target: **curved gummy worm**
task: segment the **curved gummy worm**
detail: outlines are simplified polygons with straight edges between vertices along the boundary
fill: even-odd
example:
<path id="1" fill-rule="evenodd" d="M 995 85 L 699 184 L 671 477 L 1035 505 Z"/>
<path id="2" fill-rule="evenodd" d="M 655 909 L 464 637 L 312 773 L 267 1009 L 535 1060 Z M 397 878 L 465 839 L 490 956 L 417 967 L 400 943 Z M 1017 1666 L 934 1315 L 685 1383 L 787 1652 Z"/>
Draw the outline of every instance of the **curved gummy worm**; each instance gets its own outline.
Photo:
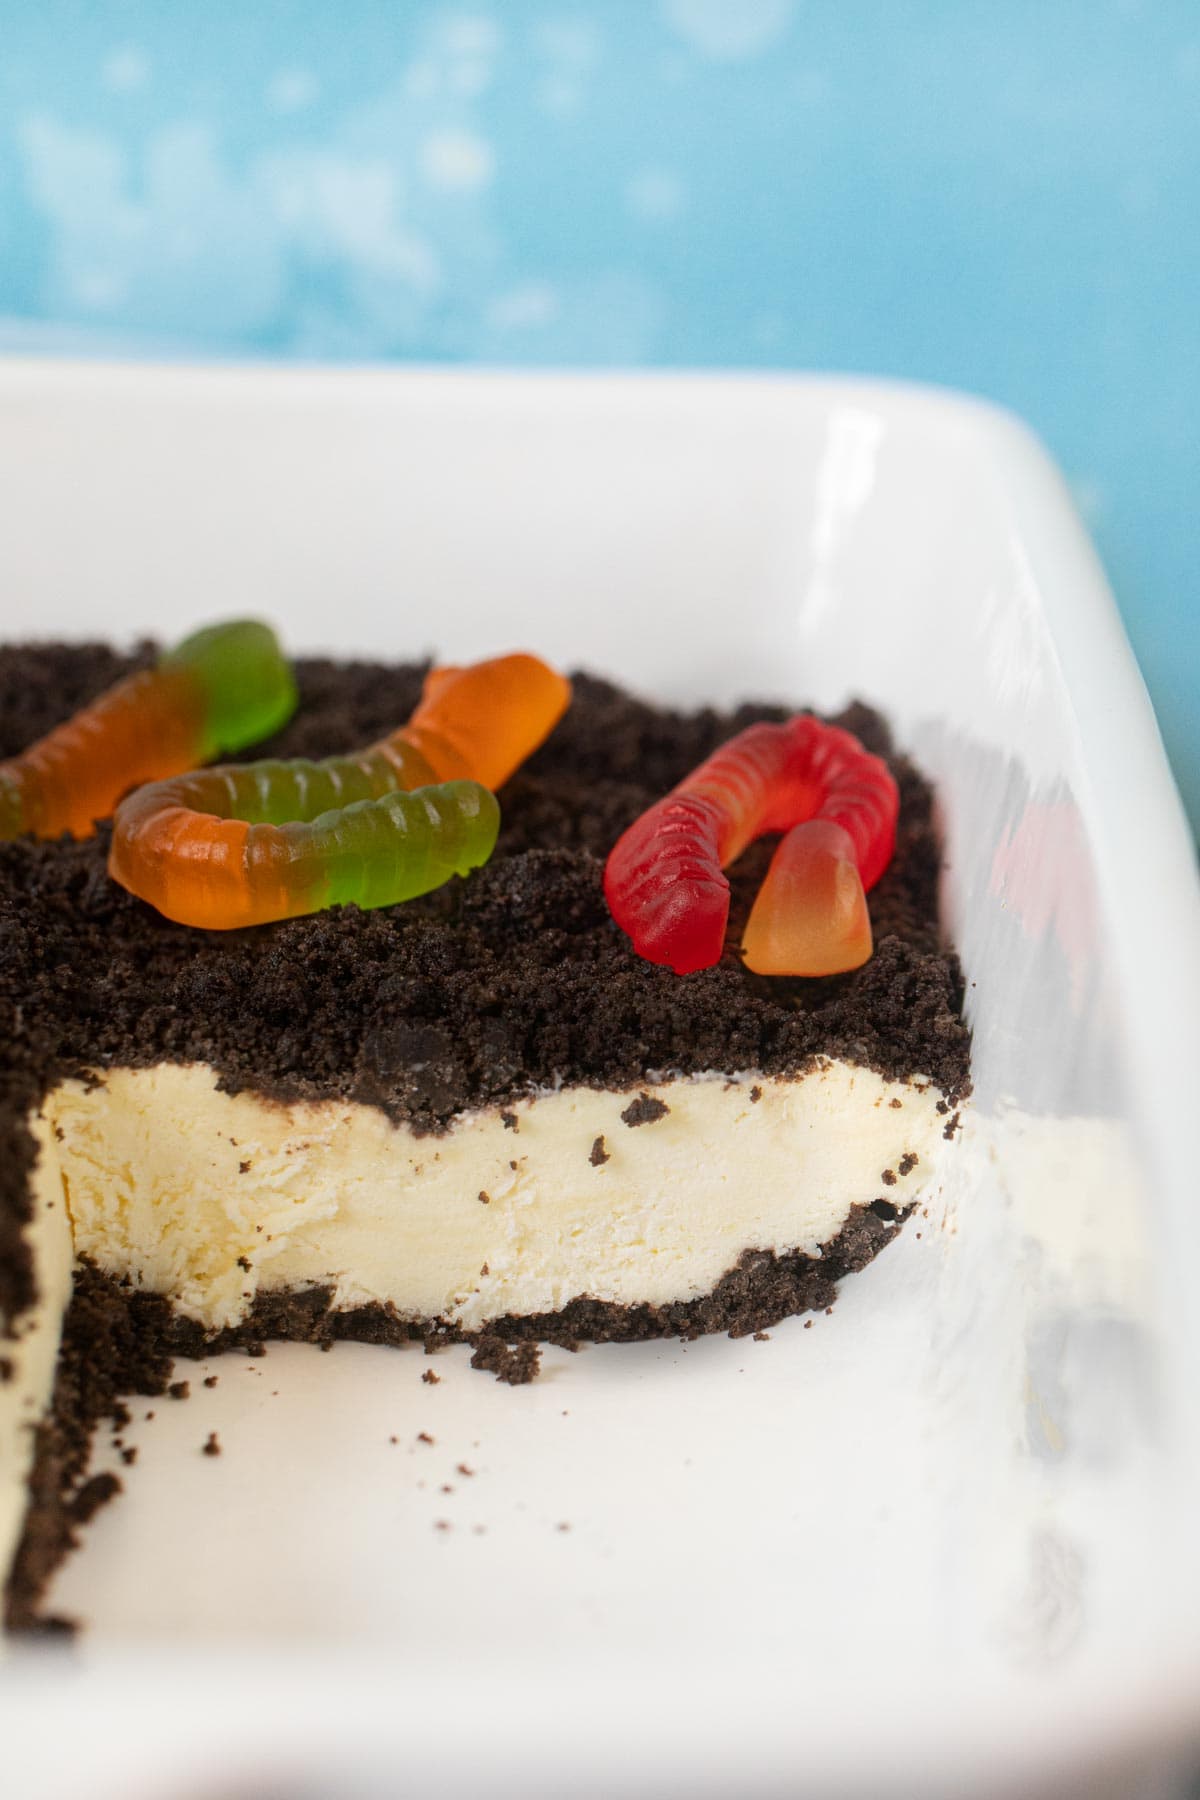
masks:
<path id="1" fill-rule="evenodd" d="M 436 668 L 427 679 L 422 699 L 407 725 L 361 753 L 317 761 L 266 761 L 208 769 L 143 788 L 124 801 L 116 813 L 109 871 L 117 881 L 178 923 L 225 930 L 294 917 L 346 902 L 370 909 L 415 897 L 487 861 L 499 830 L 499 808 L 490 790 L 500 785 L 548 735 L 570 699 L 566 680 L 533 656 L 514 654 L 462 668 Z"/>
<path id="2" fill-rule="evenodd" d="M 755 973 L 821 975 L 861 966 L 873 949 L 864 894 L 886 869 L 894 848 L 899 793 L 887 766 L 845 731 L 800 714 L 780 725 L 756 724 L 725 744 L 623 833 L 607 860 L 604 884 L 610 911 L 642 957 L 683 974 L 714 965 L 721 957 L 728 917 L 730 887 L 723 872 L 756 837 L 784 832 L 742 938 L 744 961 Z"/>
<path id="3" fill-rule="evenodd" d="M 270 628 L 256 621 L 236 621 L 203 628 L 163 655 L 155 667 L 125 678 L 14 759 L 0 764 L 0 840 L 28 833 L 41 837 L 91 835 L 96 820 L 110 815 L 120 798 L 142 782 L 165 778 L 252 745 L 282 725 L 295 709 L 296 693 L 291 671 Z"/>

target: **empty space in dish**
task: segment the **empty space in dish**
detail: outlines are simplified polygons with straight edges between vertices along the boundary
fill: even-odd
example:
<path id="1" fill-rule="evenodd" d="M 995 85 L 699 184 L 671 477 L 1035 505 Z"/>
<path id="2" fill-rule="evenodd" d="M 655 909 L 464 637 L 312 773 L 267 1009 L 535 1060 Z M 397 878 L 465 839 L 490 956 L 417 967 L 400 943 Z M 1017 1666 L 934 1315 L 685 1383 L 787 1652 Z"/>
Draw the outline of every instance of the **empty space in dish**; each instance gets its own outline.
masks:
<path id="1" fill-rule="evenodd" d="M 934 1777 L 954 1751 L 1005 1761 L 1150 1730 L 1196 1693 L 1196 1583 L 1186 1544 L 1197 1457 L 1184 1397 L 1196 1350 L 1183 1281 L 1198 1235 L 1184 1195 L 1186 1098 L 1196 1070 L 1194 1029 L 1171 1012 L 1172 983 L 1194 981 L 1194 895 L 1181 825 L 1145 704 L 1098 571 L 1053 471 L 1018 426 L 984 408 L 915 390 L 843 382 L 636 381 L 14 367 L 0 371 L 0 578 L 6 635 L 175 636 L 220 614 L 268 616 L 294 651 L 465 658 L 521 646 L 678 704 L 757 698 L 832 706 L 853 695 L 880 706 L 937 788 L 945 837 L 944 913 L 968 979 L 976 1093 L 940 1181 L 893 1246 L 845 1285 L 833 1314 L 774 1327 L 768 1339 L 549 1351 L 538 1383 L 512 1391 L 467 1368 L 467 1353 L 279 1347 L 187 1368 L 192 1398 L 135 1403 L 126 1494 L 96 1520 L 53 1588 L 52 1606 L 84 1617 L 94 1693 L 151 1643 L 309 1654 L 297 1681 L 369 1679 L 422 1662 L 422 1713 L 405 1721 L 415 1765 L 452 1728 L 467 1772 L 489 1767 L 487 1746 L 452 1704 L 463 1682 L 485 1683 L 498 1653 L 583 1732 L 599 1692 L 619 1711 L 638 1658 L 651 1658 L 660 1700 L 640 1766 L 689 1767 L 700 1739 L 684 1732 L 688 1670 L 720 1668 L 727 1718 L 758 1718 L 758 1754 L 786 1767 L 790 1730 L 831 1791 L 900 1767 Z M 764 1726 L 757 1710 L 772 1681 L 785 1681 L 794 1711 Z M 881 1728 L 867 1741 L 854 1728 L 866 1692 Z M 1133 870 L 1123 849 L 1136 819 L 1145 866 Z M 722 1749 L 697 1766 L 720 1785 Z"/>

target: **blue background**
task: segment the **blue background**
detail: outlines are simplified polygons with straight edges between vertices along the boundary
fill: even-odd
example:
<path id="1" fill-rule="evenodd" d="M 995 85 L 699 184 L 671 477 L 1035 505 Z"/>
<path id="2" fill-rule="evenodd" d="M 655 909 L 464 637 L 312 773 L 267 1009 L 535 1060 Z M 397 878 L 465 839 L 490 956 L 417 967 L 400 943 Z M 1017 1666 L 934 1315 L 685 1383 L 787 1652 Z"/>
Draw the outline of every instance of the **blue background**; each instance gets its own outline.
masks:
<path id="1" fill-rule="evenodd" d="M 1186 0 L 487 0 L 457 5 L 375 0 L 210 0 L 205 7 L 141 0 L 9 0 L 0 11 L 0 345 L 177 354 L 544 364 L 819 368 L 899 375 L 982 391 L 1027 416 L 1064 467 L 1110 571 L 1195 822 L 1200 812 L 1200 3 Z"/>

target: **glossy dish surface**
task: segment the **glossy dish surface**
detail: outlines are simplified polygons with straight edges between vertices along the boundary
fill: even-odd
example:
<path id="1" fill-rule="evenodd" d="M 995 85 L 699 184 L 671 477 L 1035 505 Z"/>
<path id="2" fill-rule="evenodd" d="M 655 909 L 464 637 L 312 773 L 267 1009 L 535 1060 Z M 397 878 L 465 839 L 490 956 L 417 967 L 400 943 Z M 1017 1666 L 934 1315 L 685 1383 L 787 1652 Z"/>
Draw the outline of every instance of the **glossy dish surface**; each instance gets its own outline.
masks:
<path id="1" fill-rule="evenodd" d="M 445 1793 L 601 1794 L 676 1780 L 694 1794 L 793 1789 L 796 1771 L 821 1794 L 1085 1792 L 1094 1761 L 1143 1773 L 1181 1746 L 1200 1695 L 1200 1614 L 1191 1541 L 1200 1465 L 1190 1388 L 1200 1337 L 1188 1294 L 1200 1256 L 1188 1124 L 1200 1068 L 1193 1009 L 1178 1003 L 1198 982 L 1195 869 L 1147 706 L 1100 573 L 1056 473 L 1020 426 L 985 407 L 921 390 L 814 380 L 608 380 L 149 369 L 16 363 L 0 368 L 0 592 L 24 597 L 4 634 L 179 636 L 224 604 L 273 619 L 296 649 L 466 660 L 524 642 L 560 667 L 593 667 L 663 701 L 770 699 L 832 707 L 853 694 L 883 708 L 942 796 L 947 918 L 966 965 L 977 1090 L 962 1152 L 924 1219 L 843 1291 L 831 1317 L 779 1326 L 765 1343 L 620 1346 L 546 1357 L 546 1377 L 513 1392 L 444 1360 L 436 1389 L 421 1384 L 422 1359 L 347 1345 L 326 1358 L 289 1345 L 220 1371 L 219 1386 L 157 1418 L 121 1504 L 102 1516 L 55 1589 L 55 1604 L 92 1620 L 82 1668 L 12 1657 L 0 1673 L 0 1721 L 31 1800 L 77 1792 L 81 1743 L 96 1797 L 146 1788 L 178 1800 L 202 1779 L 280 1771 L 373 1800 L 397 1769 Z M 452 1499 L 484 1532 L 434 1530 Z M 60 1729 L 68 1681 L 75 1743 Z M 227 1454 L 196 1454 L 211 1429 Z"/>

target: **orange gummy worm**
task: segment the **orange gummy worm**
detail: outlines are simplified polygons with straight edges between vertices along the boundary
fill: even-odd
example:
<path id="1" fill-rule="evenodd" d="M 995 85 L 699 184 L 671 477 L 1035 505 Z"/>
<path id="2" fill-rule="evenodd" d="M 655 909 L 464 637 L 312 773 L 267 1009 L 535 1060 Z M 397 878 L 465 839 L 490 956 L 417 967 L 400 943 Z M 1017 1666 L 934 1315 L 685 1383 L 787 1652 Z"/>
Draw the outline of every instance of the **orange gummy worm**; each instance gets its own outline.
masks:
<path id="1" fill-rule="evenodd" d="M 203 770 L 142 788 L 117 808 L 109 869 L 116 880 L 175 921 L 209 929 L 229 929 L 307 914 L 338 903 L 374 907 L 413 897 L 487 860 L 495 841 L 500 815 L 489 790 L 499 787 L 547 736 L 569 703 L 570 683 L 534 656 L 515 654 L 461 668 L 439 667 L 428 675 L 421 700 L 407 724 L 361 753 L 321 760 L 266 761 Z"/>
<path id="2" fill-rule="evenodd" d="M 215 755 L 240 750 L 270 734 L 290 716 L 296 697 L 290 669 L 269 626 L 253 620 L 238 620 L 203 628 L 163 655 L 157 665 L 118 682 L 17 757 L 0 764 L 0 840 L 28 833 L 41 837 L 91 835 L 96 820 L 110 816 L 118 799 L 141 783 L 195 768 Z"/>

